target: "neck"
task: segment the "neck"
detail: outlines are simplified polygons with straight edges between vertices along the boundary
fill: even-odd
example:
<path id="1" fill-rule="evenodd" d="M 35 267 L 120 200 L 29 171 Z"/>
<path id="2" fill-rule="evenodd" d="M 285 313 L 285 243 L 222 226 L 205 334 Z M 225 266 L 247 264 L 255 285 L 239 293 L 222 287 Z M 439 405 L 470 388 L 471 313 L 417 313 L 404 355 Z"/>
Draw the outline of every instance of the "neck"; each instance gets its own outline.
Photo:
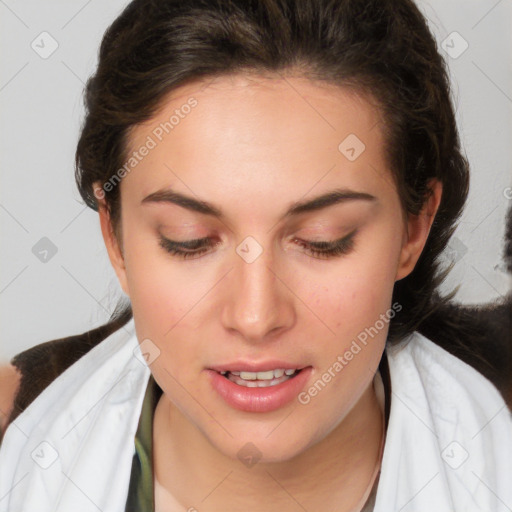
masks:
<path id="1" fill-rule="evenodd" d="M 204 512 L 220 510 L 244 510 L 248 512 L 259 512 L 270 509 L 285 512 L 302 509 L 311 510 L 334 509 L 340 512 L 355 512 L 360 510 L 373 483 L 380 463 L 381 445 L 384 428 L 383 414 L 376 396 L 374 386 L 370 383 L 358 402 L 340 424 L 323 439 L 289 461 L 274 463 L 258 463 L 250 468 L 243 467 L 238 460 L 233 460 L 217 450 L 163 394 L 155 412 L 153 431 L 154 472 L 157 492 L 155 496 L 156 502 L 179 503 L 187 510 L 193 506 Z"/>

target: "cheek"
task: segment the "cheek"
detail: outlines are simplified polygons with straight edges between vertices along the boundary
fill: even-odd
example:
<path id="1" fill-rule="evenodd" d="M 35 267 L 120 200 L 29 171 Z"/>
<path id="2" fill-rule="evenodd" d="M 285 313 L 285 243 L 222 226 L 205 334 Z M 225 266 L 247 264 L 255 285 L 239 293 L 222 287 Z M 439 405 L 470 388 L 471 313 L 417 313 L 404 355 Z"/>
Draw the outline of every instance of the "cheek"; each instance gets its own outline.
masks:
<path id="1" fill-rule="evenodd" d="M 154 241 L 138 241 L 134 239 L 126 244 L 126 254 L 125 259 L 132 307 L 137 337 L 141 341 L 148 339 L 155 345 L 158 356 L 151 364 L 151 371 L 156 381 L 166 392 L 171 399 L 177 403 L 187 398 L 180 395 L 180 387 L 177 382 L 183 383 L 189 392 L 194 392 L 195 381 L 189 381 L 189 375 L 198 373 L 200 361 L 196 354 L 201 354 L 201 348 L 192 333 L 197 332 L 197 319 L 193 313 L 204 291 L 196 280 L 190 280 L 190 275 L 178 271 L 179 266 L 169 264 L 164 253 L 154 246 Z"/>
<path id="2" fill-rule="evenodd" d="M 184 403 L 191 407 L 189 392 L 194 396 L 200 392 L 196 387 L 197 382 L 189 376 L 197 374 L 200 369 L 200 359 L 196 356 L 201 353 L 201 348 L 192 333 L 197 332 L 197 319 L 194 314 L 194 309 L 204 292 L 198 282 L 190 279 L 190 275 L 179 272 L 179 266 L 168 264 L 165 253 L 154 248 L 154 241 L 149 241 L 144 250 L 144 243 L 126 243 L 126 264 L 130 295 L 137 337 L 141 341 L 148 339 L 156 346 L 155 350 L 158 355 L 151 364 L 151 372 L 159 386 L 164 389 L 168 397 L 179 407 Z"/>
<path id="3" fill-rule="evenodd" d="M 377 257 L 363 252 L 341 271 L 343 265 L 339 265 L 340 272 L 331 272 L 321 285 L 311 282 L 311 290 L 315 289 L 314 298 L 315 310 L 324 322 L 335 333 L 327 331 L 320 322 L 310 323 L 312 331 L 310 337 L 317 340 L 316 353 L 318 357 L 317 364 L 309 386 L 298 399 L 305 414 L 315 419 L 329 431 L 336 427 L 355 404 L 370 383 L 379 364 L 385 345 L 390 321 L 396 314 L 391 302 L 394 281 L 395 259 L 396 252 L 389 249 L 388 257 Z"/>
<path id="4" fill-rule="evenodd" d="M 387 236 L 373 236 L 366 238 L 350 256 L 342 260 L 322 276 L 317 275 L 302 286 L 309 290 L 311 303 L 323 324 L 329 326 L 331 333 L 319 321 L 309 324 L 312 330 L 310 337 L 317 340 L 318 365 L 310 387 L 299 401 L 311 415 L 323 418 L 325 423 L 333 427 L 341 421 L 340 411 L 348 411 L 370 382 L 377 368 L 384 349 L 390 322 L 396 312 L 391 302 L 397 261 L 400 247 L 399 238 L 387 230 Z"/>
<path id="5" fill-rule="evenodd" d="M 141 341 L 148 339 L 156 346 L 157 356 L 150 365 L 152 375 L 159 386 L 164 390 L 167 397 L 191 422 L 196 423 L 198 414 L 196 397 L 202 397 L 201 381 L 196 377 L 202 369 L 200 354 L 204 354 L 204 349 L 201 345 L 202 336 L 194 336 L 198 331 L 198 315 L 201 297 L 205 295 L 201 279 L 191 279 L 190 273 L 180 272 L 180 266 L 169 262 L 164 252 L 154 248 L 154 241 L 146 241 L 146 249 L 143 242 L 126 245 L 126 264 L 130 295 L 137 337 Z"/>
<path id="6" fill-rule="evenodd" d="M 366 236 L 364 243 L 359 244 L 350 255 L 342 258 L 322 274 L 311 275 L 304 286 L 309 290 L 310 303 L 314 305 L 314 309 L 330 328 L 335 331 L 338 340 L 350 340 L 366 328 L 371 326 L 390 309 L 400 248 L 399 237 L 388 232 L 388 236 Z"/>
<path id="7" fill-rule="evenodd" d="M 186 314 L 201 291 L 198 281 L 190 279 L 190 274 L 181 272 L 179 265 L 171 264 L 170 259 L 159 246 L 155 238 L 151 237 L 141 237 L 135 232 L 125 234 L 125 258 L 127 278 L 135 320 L 143 329 L 147 337 L 150 333 L 160 339 L 166 335 L 170 335 L 175 325 L 183 318 L 179 324 L 186 323 Z"/>

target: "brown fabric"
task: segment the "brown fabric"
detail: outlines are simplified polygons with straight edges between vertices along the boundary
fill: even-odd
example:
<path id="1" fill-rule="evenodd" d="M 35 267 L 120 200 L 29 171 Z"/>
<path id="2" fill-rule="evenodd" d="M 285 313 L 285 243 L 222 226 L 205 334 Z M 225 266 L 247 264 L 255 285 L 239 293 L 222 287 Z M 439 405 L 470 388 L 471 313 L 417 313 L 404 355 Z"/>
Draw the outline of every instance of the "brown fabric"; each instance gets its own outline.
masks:
<path id="1" fill-rule="evenodd" d="M 13 407 L 4 429 L 0 434 L 0 443 L 3 438 L 7 426 L 15 420 L 52 381 L 95 346 L 105 339 L 111 334 L 126 324 L 131 317 L 131 310 L 126 309 L 120 316 L 97 328 L 81 334 L 42 343 L 37 345 L 18 354 L 9 362 L 16 367 L 21 375 L 20 384 L 13 403 Z"/>

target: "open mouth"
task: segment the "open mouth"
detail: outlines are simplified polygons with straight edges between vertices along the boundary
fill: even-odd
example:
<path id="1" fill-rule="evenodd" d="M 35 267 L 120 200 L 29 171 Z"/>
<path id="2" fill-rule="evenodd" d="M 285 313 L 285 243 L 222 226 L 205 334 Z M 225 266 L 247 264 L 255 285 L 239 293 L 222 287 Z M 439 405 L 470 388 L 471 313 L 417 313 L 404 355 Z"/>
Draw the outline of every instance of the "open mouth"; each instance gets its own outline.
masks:
<path id="1" fill-rule="evenodd" d="M 248 367 L 252 369 L 255 365 L 233 363 L 215 368 L 208 368 L 207 372 L 213 389 L 229 406 L 242 411 L 256 413 L 264 413 L 274 411 L 292 402 L 306 385 L 312 374 L 313 366 L 307 366 L 300 368 L 282 367 L 287 363 L 277 362 L 259 366 L 264 371 L 246 371 Z M 276 365 L 276 369 L 265 369 Z"/>
<path id="2" fill-rule="evenodd" d="M 271 370 L 259 372 L 235 371 L 225 371 L 219 372 L 222 376 L 234 383 L 241 386 L 253 388 L 262 388 L 275 386 L 295 377 L 303 370 L 301 369 L 274 369 L 276 370 Z"/>

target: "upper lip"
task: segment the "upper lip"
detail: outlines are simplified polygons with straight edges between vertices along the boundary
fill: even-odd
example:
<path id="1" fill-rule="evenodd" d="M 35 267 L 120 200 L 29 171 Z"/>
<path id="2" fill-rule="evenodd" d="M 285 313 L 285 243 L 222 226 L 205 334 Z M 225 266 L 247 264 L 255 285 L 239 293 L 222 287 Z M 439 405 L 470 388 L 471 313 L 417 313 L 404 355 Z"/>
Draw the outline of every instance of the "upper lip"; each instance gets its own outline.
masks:
<path id="1" fill-rule="evenodd" d="M 260 372 L 278 369 L 302 369 L 306 367 L 304 364 L 285 362 L 281 360 L 268 360 L 266 361 L 257 362 L 243 361 L 236 361 L 212 366 L 208 368 L 218 372 L 236 371 L 255 372 Z"/>

